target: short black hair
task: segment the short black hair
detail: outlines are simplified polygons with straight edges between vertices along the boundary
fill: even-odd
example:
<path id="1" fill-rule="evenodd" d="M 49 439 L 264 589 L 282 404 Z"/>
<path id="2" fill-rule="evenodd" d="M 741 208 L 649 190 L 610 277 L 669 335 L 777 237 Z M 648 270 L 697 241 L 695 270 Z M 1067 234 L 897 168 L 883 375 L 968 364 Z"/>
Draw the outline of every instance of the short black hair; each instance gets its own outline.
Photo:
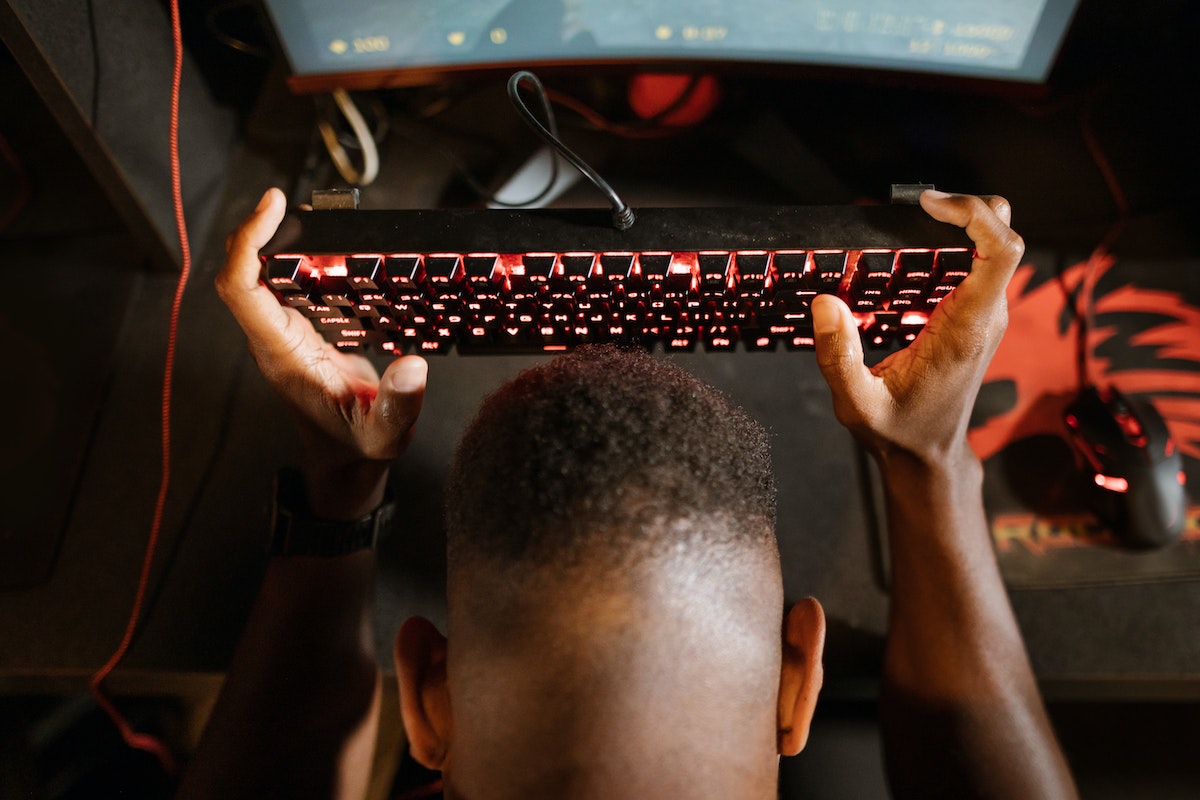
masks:
<path id="1" fill-rule="evenodd" d="M 449 565 L 481 561 L 512 565 L 564 564 L 611 554 L 620 561 L 673 535 L 669 531 L 708 529 L 725 544 L 753 541 L 775 547 L 775 487 L 767 432 L 724 395 L 668 361 L 641 350 L 590 345 L 528 370 L 487 397 L 461 440 L 446 486 Z M 707 520 L 720 524 L 680 527 L 673 522 Z"/>

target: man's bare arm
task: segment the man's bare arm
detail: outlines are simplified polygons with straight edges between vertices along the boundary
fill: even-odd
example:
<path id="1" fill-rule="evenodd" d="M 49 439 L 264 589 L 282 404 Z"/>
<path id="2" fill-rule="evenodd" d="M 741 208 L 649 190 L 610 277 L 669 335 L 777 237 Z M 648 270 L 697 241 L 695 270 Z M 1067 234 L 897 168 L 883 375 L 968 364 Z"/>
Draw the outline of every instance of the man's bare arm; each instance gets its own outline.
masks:
<path id="1" fill-rule="evenodd" d="M 199 747 L 183 778 L 181 798 L 289 797 L 294 798 L 363 797 L 374 747 L 379 680 L 374 647 L 373 620 L 374 553 L 363 551 L 336 557 L 277 556 L 269 561 L 263 583 Z M 217 280 L 218 291 L 246 333 L 250 350 L 264 375 L 291 408 L 305 453 L 302 468 L 305 499 L 314 517 L 347 521 L 366 515 L 382 501 L 389 465 L 406 447 L 423 398 L 426 363 L 415 356 L 395 360 L 380 377 L 367 360 L 335 351 L 296 310 L 282 307 L 259 281 L 258 250 L 271 238 L 284 213 L 284 196 L 273 189 L 228 241 L 228 260 Z"/>
<path id="2" fill-rule="evenodd" d="M 893 583 L 881 707 L 888 778 L 896 797 L 1075 798 L 1074 783 L 1049 723 L 995 558 L 981 500 L 982 467 L 966 443 L 967 423 L 984 371 L 1006 327 L 1005 288 L 1023 253 L 1023 242 L 1009 227 L 1009 205 L 1000 198 L 979 198 L 926 192 L 920 202 L 933 217 L 964 227 L 977 246 L 972 273 L 939 307 L 917 341 L 872 369 L 863 366 L 861 344 L 848 309 L 833 297 L 813 303 L 819 364 L 831 387 L 837 416 L 875 457 L 885 485 Z"/>

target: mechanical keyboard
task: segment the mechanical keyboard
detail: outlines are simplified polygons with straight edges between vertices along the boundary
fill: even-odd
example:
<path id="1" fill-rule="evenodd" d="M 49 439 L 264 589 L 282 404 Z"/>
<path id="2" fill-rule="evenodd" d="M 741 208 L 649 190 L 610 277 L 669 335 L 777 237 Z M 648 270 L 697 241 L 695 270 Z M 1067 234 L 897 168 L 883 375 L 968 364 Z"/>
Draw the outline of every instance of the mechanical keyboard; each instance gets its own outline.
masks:
<path id="1" fill-rule="evenodd" d="M 556 352 L 586 343 L 619 342 L 672 351 L 812 349 L 811 301 L 819 293 L 835 293 L 850 305 L 867 347 L 900 347 L 915 338 L 933 309 L 970 272 L 974 247 L 961 228 L 932 220 L 918 205 L 879 205 L 638 209 L 636 224 L 622 232 L 611 226 L 608 209 L 468 210 L 321 210 L 290 213 L 262 255 L 262 278 L 284 305 L 296 308 L 333 344 L 346 351 L 498 353 Z"/>

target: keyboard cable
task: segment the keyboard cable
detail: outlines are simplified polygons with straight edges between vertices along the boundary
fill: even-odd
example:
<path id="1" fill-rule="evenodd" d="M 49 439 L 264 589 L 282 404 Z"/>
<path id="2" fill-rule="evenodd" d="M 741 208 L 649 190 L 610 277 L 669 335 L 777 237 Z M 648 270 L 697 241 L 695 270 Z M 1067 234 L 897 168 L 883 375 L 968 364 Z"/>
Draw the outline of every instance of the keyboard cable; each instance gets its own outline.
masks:
<path id="1" fill-rule="evenodd" d="M 544 86 L 534 73 L 524 70 L 513 73 L 508 82 L 507 89 L 509 97 L 522 118 L 530 128 L 608 197 L 612 210 L 613 225 L 619 230 L 628 230 L 635 222 L 635 213 L 599 174 L 559 138 L 554 114 Z M 521 96 L 522 84 L 529 84 L 533 89 L 547 123 L 542 122 L 530 109 Z"/>

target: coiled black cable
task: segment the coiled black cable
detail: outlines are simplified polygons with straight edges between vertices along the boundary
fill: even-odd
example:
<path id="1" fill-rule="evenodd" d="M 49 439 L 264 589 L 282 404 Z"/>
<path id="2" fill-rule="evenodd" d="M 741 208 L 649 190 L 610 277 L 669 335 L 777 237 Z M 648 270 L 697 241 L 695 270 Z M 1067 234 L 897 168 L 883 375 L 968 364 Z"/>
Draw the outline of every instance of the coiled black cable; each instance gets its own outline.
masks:
<path id="1" fill-rule="evenodd" d="M 612 207 L 612 218 L 614 226 L 619 230 L 626 230 L 634 224 L 635 218 L 634 212 L 596 171 L 574 152 L 559 138 L 554 114 L 544 86 L 534 73 L 524 70 L 513 73 L 508 82 L 507 87 L 509 97 L 525 122 L 560 155 L 573 166 L 607 196 Z M 519 93 L 523 82 L 531 85 L 540 103 L 542 112 L 546 119 L 545 124 L 531 111 Z"/>

